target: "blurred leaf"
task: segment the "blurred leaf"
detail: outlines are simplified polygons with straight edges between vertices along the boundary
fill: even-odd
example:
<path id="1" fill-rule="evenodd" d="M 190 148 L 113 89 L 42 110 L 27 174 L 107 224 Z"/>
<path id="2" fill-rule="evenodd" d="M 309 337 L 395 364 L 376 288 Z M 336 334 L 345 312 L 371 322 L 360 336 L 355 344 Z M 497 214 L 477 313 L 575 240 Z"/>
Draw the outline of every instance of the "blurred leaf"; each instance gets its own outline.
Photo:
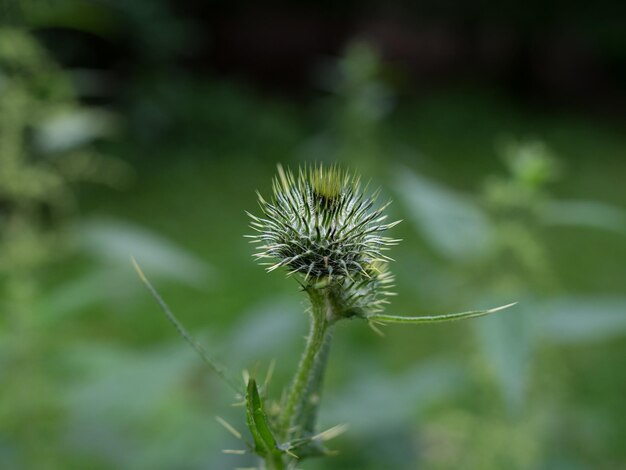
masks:
<path id="1" fill-rule="evenodd" d="M 613 298 L 605 297 L 588 298 L 584 297 L 571 297 L 550 301 L 542 305 L 541 326 L 541 332 L 546 339 L 559 343 L 577 343 L 608 340 L 619 336 L 626 335 L 626 298 L 622 297 Z"/>
<path id="2" fill-rule="evenodd" d="M 532 351 L 534 347 L 532 307 L 531 301 L 524 299 L 514 311 L 507 315 L 493 315 L 473 322 L 478 334 L 479 344 L 482 350 L 486 361 L 489 366 L 500 389 L 503 398 L 510 411 L 515 412 L 520 411 L 524 403 L 530 372 Z"/>
<path id="3" fill-rule="evenodd" d="M 359 377 L 354 378 L 348 387 L 334 397 L 328 397 L 328 401 L 320 410 L 323 422 L 332 423 L 349 423 L 351 433 L 360 434 L 377 433 L 386 428 L 390 428 L 409 421 L 416 413 L 424 411 L 435 402 L 445 399 L 462 388 L 464 378 L 461 369 L 449 362 L 441 360 L 430 360 L 398 376 L 394 376 L 370 370 Z"/>
<path id="4" fill-rule="evenodd" d="M 70 347 L 65 351 L 70 361 L 85 372 L 84 381 L 72 387 L 67 397 L 69 410 L 96 418 L 93 422 L 107 422 L 107 416 L 112 414 L 129 421 L 139 419 L 173 393 L 180 382 L 192 369 L 194 363 L 192 350 L 182 345 L 140 354 L 108 344 L 88 344 Z"/>
<path id="5" fill-rule="evenodd" d="M 42 300 L 38 311 L 42 312 L 42 317 L 54 322 L 64 319 L 71 315 L 76 314 L 95 304 L 127 297 L 131 293 L 139 290 L 129 280 L 129 276 L 118 276 L 117 270 L 103 270 L 95 271 L 63 283 L 50 292 Z"/>
<path id="6" fill-rule="evenodd" d="M 106 265 L 120 267 L 130 273 L 130 257 L 135 257 L 144 269 L 150 272 L 151 276 L 169 278 L 184 282 L 197 287 L 202 287 L 211 273 L 210 268 L 204 263 L 179 246 L 149 230 L 127 222 L 104 218 L 93 218 L 81 222 L 74 227 L 74 231 L 77 245 L 91 255 L 95 256 Z"/>
<path id="7" fill-rule="evenodd" d="M 300 347 L 301 338 L 306 330 L 307 317 L 302 311 L 302 303 L 292 297 L 287 297 L 268 300 L 254 307 L 242 315 L 238 323 L 232 329 L 232 334 L 225 344 L 238 345 L 230 352 L 232 360 L 238 360 L 242 362 L 242 366 L 253 358 L 257 360 L 272 355 L 279 357 L 292 350 L 295 343 Z"/>
<path id="8" fill-rule="evenodd" d="M 131 259 L 134 267 L 141 280 L 145 285 L 167 318 L 172 324 L 183 338 L 201 357 L 210 368 L 228 385 L 237 393 L 240 389 L 238 383 L 229 377 L 226 368 L 215 360 L 190 334 L 170 309 L 169 307 L 146 277 L 134 257 Z"/>
<path id="9" fill-rule="evenodd" d="M 196 376 L 193 351 L 182 343 L 142 352 L 137 352 L 110 344 L 81 344 L 67 347 L 64 353 L 70 363 L 83 372 L 80 377 L 65 383 L 63 396 L 66 403 L 66 442 L 76 452 L 90 457 L 101 456 L 112 468 L 165 469 L 177 468 L 184 461 L 186 468 L 229 468 L 233 458 L 224 459 L 220 452 L 229 439 L 214 423 L 211 414 L 227 406 L 231 399 L 229 394 L 220 395 L 213 393 L 210 398 L 199 403 L 194 395 L 194 388 L 203 386 Z M 209 389 L 198 391 L 205 394 Z"/>
<path id="10" fill-rule="evenodd" d="M 570 200 L 566 201 L 547 201 L 542 208 L 542 217 L 545 224 L 552 225 L 578 226 L 608 230 L 623 234 L 626 234 L 626 212 L 623 208 L 602 202 L 582 200 Z"/>
<path id="11" fill-rule="evenodd" d="M 424 235 L 434 248 L 447 257 L 460 260 L 468 260 L 480 258 L 487 253 L 492 242 L 493 236 L 493 229 L 487 216 L 480 207 L 473 202 L 470 196 L 458 193 L 413 172 L 407 168 L 399 168 L 395 174 L 396 193 L 407 208 L 409 216 L 420 232 Z"/>
<path id="12" fill-rule="evenodd" d="M 116 122 L 113 114 L 100 110 L 74 109 L 57 112 L 41 123 L 35 134 L 35 141 L 37 146 L 46 153 L 56 153 L 68 151 L 84 145 L 97 138 L 110 135 L 115 130 Z"/>
<path id="13" fill-rule="evenodd" d="M 90 254 L 97 256 L 103 264 L 94 266 L 92 270 L 74 279 L 68 280 L 51 291 L 41 301 L 39 309 L 44 317 L 53 322 L 58 321 L 98 303 L 126 300 L 140 292 L 141 283 L 136 282 L 136 275 L 130 268 L 130 256 L 141 256 L 142 265 L 147 266 L 155 278 L 181 281 L 201 288 L 210 272 L 210 268 L 204 263 L 197 260 L 185 250 L 147 230 L 134 225 L 109 219 L 90 219 L 74 225 L 74 235 L 79 245 Z"/>

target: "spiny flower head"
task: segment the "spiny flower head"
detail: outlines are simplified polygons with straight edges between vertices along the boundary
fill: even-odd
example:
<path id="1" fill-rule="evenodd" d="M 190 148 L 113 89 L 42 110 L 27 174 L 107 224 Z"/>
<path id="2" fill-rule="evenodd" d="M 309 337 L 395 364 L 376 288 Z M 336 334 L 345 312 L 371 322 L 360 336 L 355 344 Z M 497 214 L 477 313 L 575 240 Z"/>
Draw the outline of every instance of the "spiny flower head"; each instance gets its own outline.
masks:
<path id="1" fill-rule="evenodd" d="M 361 186 L 360 178 L 335 166 L 325 167 L 321 165 L 300 169 L 297 177 L 290 171 L 278 166 L 278 175 L 273 182 L 273 197 L 268 201 L 259 194 L 259 203 L 263 214 L 259 217 L 252 215 L 251 227 L 258 233 L 251 236 L 253 242 L 258 244 L 258 251 L 254 256 L 268 266 L 268 272 L 285 266 L 291 274 L 301 274 L 305 286 L 341 284 L 346 283 L 353 287 L 349 292 L 364 291 L 369 281 L 389 280 L 388 273 L 381 277 L 385 264 L 391 259 L 383 253 L 398 241 L 381 234 L 399 222 L 385 223 L 387 217 L 384 212 L 389 203 L 375 208 L 378 191 L 370 195 Z"/>
<path id="2" fill-rule="evenodd" d="M 333 300 L 334 306 L 338 311 L 338 316 L 343 317 L 355 317 L 368 318 L 371 314 L 381 313 L 389 302 L 387 298 L 396 294 L 390 290 L 393 286 L 394 276 L 389 272 L 387 263 L 375 263 L 369 268 L 368 276 L 356 279 L 351 279 L 347 278 L 337 284 L 330 286 L 329 298 Z"/>

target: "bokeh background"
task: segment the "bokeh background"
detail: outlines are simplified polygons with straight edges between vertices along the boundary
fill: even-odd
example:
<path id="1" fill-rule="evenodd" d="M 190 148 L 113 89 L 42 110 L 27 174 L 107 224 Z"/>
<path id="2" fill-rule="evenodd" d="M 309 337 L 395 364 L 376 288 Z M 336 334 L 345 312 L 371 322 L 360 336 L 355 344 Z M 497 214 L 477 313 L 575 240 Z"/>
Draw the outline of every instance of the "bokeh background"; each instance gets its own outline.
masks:
<path id="1" fill-rule="evenodd" d="M 329 444 L 339 455 L 302 464 L 302 469 L 626 469 L 626 13 L 618 2 L 403 2 L 399 1 L 266 3 L 145 0 L 2 0 L 0 6 L 0 465 L 2 469 L 226 469 L 256 465 L 250 456 L 223 455 L 221 450 L 244 447 L 214 420 L 217 414 L 245 432 L 243 410 L 232 406 L 233 397 L 172 328 L 134 274 L 129 258 L 133 254 L 169 304 L 198 340 L 237 375 L 244 369 L 262 374 L 276 360 L 270 392 L 276 399 L 293 372 L 307 329 L 304 300 L 295 281 L 255 266 L 244 235 L 250 231 L 245 210 L 256 211 L 255 189 L 267 195 L 277 162 L 294 168 L 308 162 L 335 162 L 360 173 L 393 202 L 391 215 L 404 220 L 392 234 L 405 240 L 392 252 L 398 294 L 387 311 L 410 315 L 459 311 L 519 301 L 519 305 L 497 316 L 459 323 L 414 327 L 387 326 L 384 339 L 357 321 L 337 326 L 322 412 L 322 428 L 349 422 L 349 431 Z"/>

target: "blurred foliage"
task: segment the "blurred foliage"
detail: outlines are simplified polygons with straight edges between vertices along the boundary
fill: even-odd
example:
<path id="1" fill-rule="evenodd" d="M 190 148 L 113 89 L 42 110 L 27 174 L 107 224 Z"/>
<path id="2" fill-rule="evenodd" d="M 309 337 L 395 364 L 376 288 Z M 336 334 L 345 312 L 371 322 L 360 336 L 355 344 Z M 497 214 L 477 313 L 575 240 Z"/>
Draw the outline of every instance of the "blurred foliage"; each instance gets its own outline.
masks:
<path id="1" fill-rule="evenodd" d="M 59 372 L 60 364 L 51 362 L 49 346 L 62 339 L 58 336 L 48 335 L 44 315 L 37 308 L 43 269 L 62 258 L 66 247 L 62 228 L 75 204 L 71 184 L 80 180 L 118 181 L 126 175 L 127 169 L 121 162 L 107 161 L 89 144 L 112 131 L 112 118 L 107 114 L 84 109 L 76 101 L 66 76 L 31 37 L 20 29 L 0 29 L 0 219 L 2 227 L 0 242 L 0 275 L 3 293 L 0 345 L 3 359 L 0 415 L 2 446 L 7 449 L 0 457 L 7 467 L 26 466 L 57 468 L 60 461 L 57 436 L 60 415 L 58 383 L 51 378 Z"/>
<path id="2" fill-rule="evenodd" d="M 405 169 L 397 173 L 398 195 L 407 205 L 417 228 L 443 256 L 452 260 L 463 287 L 456 295 L 483 303 L 488 299 L 520 300 L 516 313 L 498 315 L 473 322 L 488 372 L 485 377 L 485 388 L 492 379 L 507 410 L 503 420 L 470 419 L 471 430 L 468 435 L 473 437 L 455 445 L 462 446 L 452 452 L 463 456 L 474 451 L 482 460 L 470 464 L 468 468 L 535 468 L 549 445 L 550 435 L 537 439 L 545 427 L 546 414 L 553 417 L 556 411 L 549 408 L 558 401 L 542 392 L 540 399 L 529 394 L 537 364 L 540 345 L 563 342 L 583 344 L 626 334 L 626 297 L 572 298 L 564 294 L 552 268 L 544 231 L 546 227 L 557 225 L 560 220 L 550 218 L 551 208 L 562 204 L 551 197 L 546 187 L 558 177 L 558 160 L 544 143 L 537 141 L 519 142 L 507 139 L 497 147 L 510 175 L 487 178 L 478 198 L 460 194 Z M 618 216 L 611 224 L 601 224 L 573 206 L 571 216 L 580 226 L 613 230 L 626 213 L 620 208 L 589 201 Z M 494 444 L 491 438 L 483 444 L 486 435 L 502 433 L 498 428 L 510 430 L 522 444 L 509 447 Z"/>
<path id="3" fill-rule="evenodd" d="M 385 154 L 381 139 L 381 123 L 393 107 L 394 95 L 385 78 L 388 74 L 374 49 L 365 42 L 355 41 L 347 45 L 344 57 L 332 61 L 328 60 L 320 70 L 318 81 L 323 91 L 327 93 L 326 97 L 320 101 L 317 111 L 323 124 L 322 130 L 305 143 L 301 152 L 302 158 L 307 161 L 345 162 L 346 165 L 353 165 L 371 173 L 375 168 L 376 164 Z"/>
<path id="4" fill-rule="evenodd" d="M 84 221 L 78 225 L 72 223 L 77 207 L 76 187 L 79 182 L 98 182 L 116 188 L 127 187 L 132 173 L 126 163 L 103 154 L 97 143 L 110 138 L 118 127 L 118 120 L 111 112 L 86 107 L 80 103 L 66 74 L 28 32 L 3 27 L 0 31 L 0 284 L 2 289 L 0 332 L 1 369 L 0 382 L 0 464 L 5 468 L 65 468 L 70 454 L 63 445 L 67 414 L 65 382 L 72 374 L 65 352 L 71 337 L 66 334 L 69 317 L 95 302 L 128 299 L 130 273 L 119 267 L 127 265 L 131 252 L 140 257 L 158 274 L 196 283 L 207 275 L 207 267 L 177 247 L 144 230 L 111 221 Z M 48 273 L 65 265 L 78 250 L 101 260 L 91 270 L 50 290 L 46 288 Z M 105 290 L 113 282 L 116 288 L 113 292 Z"/>

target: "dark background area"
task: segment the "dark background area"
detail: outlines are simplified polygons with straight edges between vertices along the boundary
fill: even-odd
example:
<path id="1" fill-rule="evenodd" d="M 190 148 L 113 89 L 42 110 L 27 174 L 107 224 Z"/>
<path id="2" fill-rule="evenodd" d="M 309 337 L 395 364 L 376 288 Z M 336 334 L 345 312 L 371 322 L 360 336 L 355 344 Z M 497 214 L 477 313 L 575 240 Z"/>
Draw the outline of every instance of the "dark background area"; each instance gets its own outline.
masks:
<path id="1" fill-rule="evenodd" d="M 348 41 L 358 38 L 373 44 L 407 91 L 422 93 L 455 85 L 471 83 L 505 92 L 531 105 L 606 112 L 616 115 L 624 111 L 624 92 L 626 80 L 626 34 L 624 30 L 625 7 L 618 2 L 489 2 L 467 4 L 460 2 L 302 2 L 295 4 L 259 4 L 255 2 L 134 2 L 103 1 L 82 4 L 83 14 L 57 19 L 58 23 L 73 22 L 84 28 L 78 30 L 64 25 L 42 27 L 37 33 L 65 66 L 103 69 L 113 73 L 118 85 L 117 96 L 129 93 L 125 86 L 133 75 L 142 71 L 167 68 L 179 73 L 235 78 L 247 81 L 259 89 L 282 95 L 310 98 L 317 87 L 314 78 L 324 58 L 340 55 Z"/>

